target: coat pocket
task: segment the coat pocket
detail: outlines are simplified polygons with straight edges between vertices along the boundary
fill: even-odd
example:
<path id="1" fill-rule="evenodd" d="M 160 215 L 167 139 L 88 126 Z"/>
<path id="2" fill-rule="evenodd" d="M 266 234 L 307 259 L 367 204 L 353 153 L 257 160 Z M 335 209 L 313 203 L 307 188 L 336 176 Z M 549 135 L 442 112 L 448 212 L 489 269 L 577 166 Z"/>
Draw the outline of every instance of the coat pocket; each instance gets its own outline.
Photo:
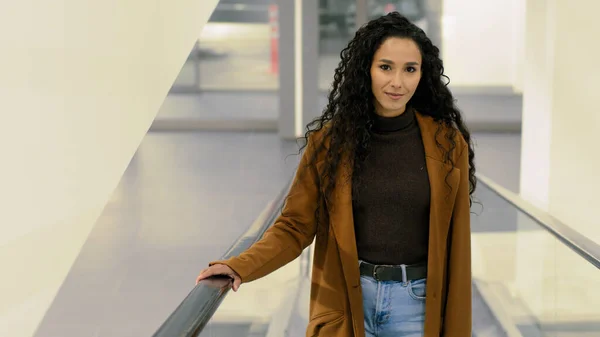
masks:
<path id="1" fill-rule="evenodd" d="M 318 314 L 311 318 L 308 324 L 306 336 L 315 337 L 322 336 L 336 336 L 339 334 L 335 333 L 339 330 L 344 319 L 344 311 L 331 311 L 324 313 Z"/>

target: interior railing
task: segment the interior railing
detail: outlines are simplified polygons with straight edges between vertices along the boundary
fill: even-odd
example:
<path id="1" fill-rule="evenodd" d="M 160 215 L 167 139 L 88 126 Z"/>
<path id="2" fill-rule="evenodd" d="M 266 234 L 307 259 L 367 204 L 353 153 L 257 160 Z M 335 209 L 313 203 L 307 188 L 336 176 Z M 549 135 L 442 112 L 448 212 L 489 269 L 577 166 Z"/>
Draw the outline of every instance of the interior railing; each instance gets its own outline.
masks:
<path id="1" fill-rule="evenodd" d="M 527 337 L 600 336 L 600 275 L 600 246 L 574 229 L 527 202 L 514 193 L 502 187 L 483 175 L 479 174 L 476 196 L 481 205 L 474 203 L 471 228 L 472 234 L 473 279 L 475 287 L 504 330 L 504 336 Z M 482 323 L 474 321 L 474 325 Z"/>
<path id="2" fill-rule="evenodd" d="M 485 175 L 477 174 L 478 182 L 486 185 L 489 189 L 521 211 L 535 220 L 555 237 L 566 245 L 580 256 L 595 266 L 600 269 L 600 245 L 589 239 L 577 231 L 529 203 L 517 195 L 489 179 Z"/>
<path id="3" fill-rule="evenodd" d="M 474 313 L 474 330 L 488 336 L 579 336 L 578 332 L 583 332 L 582 336 L 600 336 L 600 272 L 600 249 L 598 245 L 575 230 L 529 204 L 514 193 L 507 190 L 483 175 L 478 174 L 477 200 L 482 204 L 481 209 L 474 203 L 472 219 L 472 236 L 474 295 L 474 307 L 477 302 L 485 303 L 485 309 L 480 304 Z M 221 334 L 212 331 L 201 336 L 292 336 L 291 330 L 300 335 L 307 321 L 309 292 L 310 248 L 299 259 L 301 269 L 293 278 L 306 280 L 280 292 L 298 292 L 294 296 L 273 298 L 275 291 L 265 292 L 269 298 L 261 299 L 262 293 L 255 294 L 255 302 L 239 302 L 250 307 L 249 313 L 264 311 L 277 316 L 262 324 L 251 324 L 242 332 Z M 219 308 L 230 288 L 232 282 L 226 278 L 213 278 L 199 283 L 152 336 L 157 337 L 195 337 L 200 335 Z M 291 181 L 222 258 L 236 256 L 258 241 L 280 215 Z M 485 310 L 491 311 L 494 323 L 480 313 Z M 286 288 L 291 276 L 279 280 Z M 276 287 L 269 283 L 264 288 Z M 270 305 L 276 308 L 264 309 Z M 499 321 L 500 328 L 495 327 Z"/>
<path id="4" fill-rule="evenodd" d="M 196 285 L 188 295 L 155 333 L 153 337 L 189 337 L 198 336 L 209 321 L 231 288 L 231 280 L 226 277 L 214 277 L 210 279 L 201 281 L 198 285 Z M 261 238 L 266 230 L 271 226 L 281 211 L 291 183 L 291 182 L 281 191 L 274 201 L 270 203 L 248 229 L 230 248 L 220 259 L 227 259 L 240 254 Z"/>

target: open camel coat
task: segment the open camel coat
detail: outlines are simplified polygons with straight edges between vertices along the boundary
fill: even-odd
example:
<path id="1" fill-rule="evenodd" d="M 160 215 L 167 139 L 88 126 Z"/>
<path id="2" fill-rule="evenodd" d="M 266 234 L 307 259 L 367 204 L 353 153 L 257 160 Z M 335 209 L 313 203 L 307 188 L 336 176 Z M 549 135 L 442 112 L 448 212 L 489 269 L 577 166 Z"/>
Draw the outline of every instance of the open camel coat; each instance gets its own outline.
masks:
<path id="1" fill-rule="evenodd" d="M 305 336 L 346 337 L 365 337 L 359 268 L 353 220 L 351 186 L 346 177 L 352 172 L 348 164 L 341 167 L 332 197 L 333 203 L 325 208 L 329 226 L 318 234 L 314 218 L 317 196 L 322 185 L 317 177 L 323 160 L 311 168 L 306 165 L 323 133 L 322 129 L 310 137 L 282 214 L 260 240 L 239 256 L 223 261 L 211 262 L 226 264 L 240 275 L 243 283 L 263 277 L 295 259 L 316 237 L 313 267 L 309 322 Z M 468 173 L 468 146 L 457 131 L 455 139 L 456 145 L 452 158 L 456 166 L 447 179 L 452 191 L 444 181 L 450 166 L 444 162 L 442 153 L 435 143 L 436 131 L 439 124 L 430 117 L 416 113 L 422 136 L 431 191 L 430 222 L 425 328 L 425 337 L 471 337 L 471 267 L 469 186 Z M 437 139 L 447 150 L 451 143 L 446 139 L 444 130 L 437 135 Z"/>

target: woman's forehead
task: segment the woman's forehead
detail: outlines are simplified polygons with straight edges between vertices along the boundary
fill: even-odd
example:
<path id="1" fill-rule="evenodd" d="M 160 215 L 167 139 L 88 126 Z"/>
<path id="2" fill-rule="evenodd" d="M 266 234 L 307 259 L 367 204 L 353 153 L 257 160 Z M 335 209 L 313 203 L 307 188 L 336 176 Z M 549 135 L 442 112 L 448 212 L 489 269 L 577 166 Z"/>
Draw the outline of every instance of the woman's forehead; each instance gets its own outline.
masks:
<path id="1" fill-rule="evenodd" d="M 384 60 L 388 62 L 385 63 L 397 63 L 416 62 L 420 63 L 421 59 L 421 53 L 416 43 L 412 39 L 392 37 L 385 40 L 376 51 L 374 55 L 374 61 Z"/>

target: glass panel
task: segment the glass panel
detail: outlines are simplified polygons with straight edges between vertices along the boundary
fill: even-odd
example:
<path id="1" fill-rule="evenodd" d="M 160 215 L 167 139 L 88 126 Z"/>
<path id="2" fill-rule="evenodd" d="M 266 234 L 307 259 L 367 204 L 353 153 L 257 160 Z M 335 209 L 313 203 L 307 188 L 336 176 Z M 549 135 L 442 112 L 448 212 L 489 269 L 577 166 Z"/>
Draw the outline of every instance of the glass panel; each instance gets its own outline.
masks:
<path id="1" fill-rule="evenodd" d="M 275 0 L 220 0 L 208 23 L 204 27 L 173 85 L 169 94 L 157 115 L 157 120 L 170 120 L 199 122 L 264 121 L 276 121 L 278 116 L 278 98 L 276 90 L 279 86 L 277 63 L 278 59 L 278 38 L 274 27 L 277 21 L 277 8 Z"/>
<path id="2" fill-rule="evenodd" d="M 334 71 L 340 60 L 339 56 L 340 52 L 347 44 L 354 34 L 356 29 L 354 24 L 356 11 L 355 0 L 319 0 L 319 89 L 325 92 L 330 88 L 333 79 Z"/>
<path id="3" fill-rule="evenodd" d="M 597 286 L 600 282 L 600 271 L 575 253 L 531 218 L 500 198 L 481 183 L 476 194 L 483 207 L 475 206 L 473 210 L 479 215 L 472 215 L 473 247 L 473 275 L 476 285 L 487 302 L 506 327 L 513 328 L 524 336 L 550 336 L 554 337 L 581 336 L 600 336 L 600 290 Z"/>
<path id="4" fill-rule="evenodd" d="M 204 27 L 198 40 L 199 52 L 194 55 L 190 55 L 187 64 L 198 62 L 199 66 L 200 81 L 197 86 L 201 90 L 274 90 L 278 89 L 278 80 L 272 59 L 273 49 L 277 46 L 271 42 L 276 36 L 272 31 L 271 22 L 276 22 L 277 17 L 276 0 L 221 0 L 215 10 L 209 21 Z M 184 68 L 176 84 L 182 83 L 187 75 L 194 70 Z"/>

